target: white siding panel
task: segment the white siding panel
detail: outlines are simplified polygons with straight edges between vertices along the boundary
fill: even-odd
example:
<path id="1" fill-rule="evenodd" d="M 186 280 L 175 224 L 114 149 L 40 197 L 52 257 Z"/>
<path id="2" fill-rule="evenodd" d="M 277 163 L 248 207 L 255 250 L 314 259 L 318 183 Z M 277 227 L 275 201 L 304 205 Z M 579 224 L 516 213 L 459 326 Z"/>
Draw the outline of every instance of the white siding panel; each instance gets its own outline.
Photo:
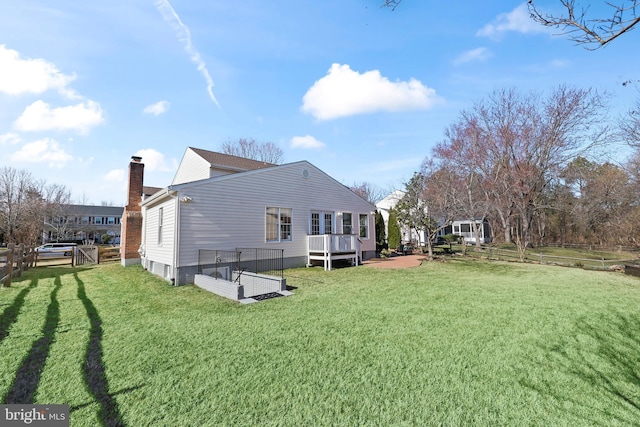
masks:
<path id="1" fill-rule="evenodd" d="M 210 178 L 210 164 L 200 156 L 194 152 L 189 148 L 187 148 L 171 185 L 174 185 Z"/>
<path id="2" fill-rule="evenodd" d="M 369 238 L 363 240 L 363 251 L 375 250 L 373 206 L 327 175 L 307 162 L 298 162 L 278 167 L 238 174 L 220 179 L 214 179 L 192 184 L 181 190 L 180 197 L 188 194 L 192 202 L 180 204 L 180 266 L 197 264 L 198 249 L 218 249 L 231 250 L 237 247 L 276 248 L 284 249 L 284 257 L 306 256 L 311 211 L 352 212 L 354 216 L 354 225 L 356 231 L 358 214 L 369 214 Z M 267 206 L 292 208 L 292 242 L 265 242 L 265 211 Z M 303 174 L 306 169 L 308 177 Z"/>
<path id="3" fill-rule="evenodd" d="M 147 259 L 156 263 L 160 263 L 169 265 L 173 265 L 173 257 L 175 242 L 176 211 L 175 210 L 176 201 L 172 198 L 168 198 L 167 200 L 146 209 L 144 237 L 144 246 Z M 163 228 L 162 243 L 158 245 L 158 232 L 159 208 L 163 207 Z"/>

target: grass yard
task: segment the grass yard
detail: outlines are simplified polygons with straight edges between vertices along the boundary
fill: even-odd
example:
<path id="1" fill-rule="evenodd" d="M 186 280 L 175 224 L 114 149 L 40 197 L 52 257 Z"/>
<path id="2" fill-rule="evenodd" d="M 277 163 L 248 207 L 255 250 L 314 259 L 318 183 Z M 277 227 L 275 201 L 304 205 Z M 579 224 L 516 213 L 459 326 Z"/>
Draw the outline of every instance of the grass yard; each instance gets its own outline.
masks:
<path id="1" fill-rule="evenodd" d="M 286 271 L 288 284 L 297 288 L 292 296 L 244 306 L 190 286 L 175 288 L 138 268 L 107 264 L 89 268 L 53 267 L 32 269 L 8 289 L 0 289 L 0 396 L 4 402 L 67 403 L 71 408 L 71 426 L 121 425 L 134 426 L 314 426 L 515 425 L 627 426 L 640 425 L 640 279 L 619 274 L 539 265 L 452 259 L 403 270 L 356 267 L 326 272 L 319 268 Z"/>

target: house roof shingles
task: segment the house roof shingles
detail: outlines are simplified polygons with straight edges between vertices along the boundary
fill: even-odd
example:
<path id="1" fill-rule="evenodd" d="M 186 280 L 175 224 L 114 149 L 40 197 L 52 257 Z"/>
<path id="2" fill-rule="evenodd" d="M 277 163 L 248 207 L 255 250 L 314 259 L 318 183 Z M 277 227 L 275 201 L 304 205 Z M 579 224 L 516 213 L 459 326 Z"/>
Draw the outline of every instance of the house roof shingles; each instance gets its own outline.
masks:
<path id="1" fill-rule="evenodd" d="M 143 186 L 143 195 L 149 196 L 154 194 L 159 191 L 163 189 L 164 188 L 159 187 Z"/>
<path id="2" fill-rule="evenodd" d="M 210 163 L 212 167 L 218 166 L 224 168 L 230 168 L 242 170 L 253 170 L 276 166 L 275 164 L 245 158 L 196 148 L 192 147 L 188 147 L 205 160 Z"/>

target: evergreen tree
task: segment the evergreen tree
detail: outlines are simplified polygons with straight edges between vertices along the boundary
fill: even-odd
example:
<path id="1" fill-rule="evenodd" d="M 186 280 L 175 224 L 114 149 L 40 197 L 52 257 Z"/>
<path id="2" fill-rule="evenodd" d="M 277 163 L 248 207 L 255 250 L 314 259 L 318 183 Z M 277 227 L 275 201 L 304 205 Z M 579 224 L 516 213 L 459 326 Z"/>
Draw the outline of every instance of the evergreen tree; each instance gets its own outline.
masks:
<path id="1" fill-rule="evenodd" d="M 390 249 L 394 249 L 401 245 L 401 234 L 399 225 L 396 213 L 394 209 L 390 208 L 389 212 L 388 227 L 388 244 Z"/>
<path id="2" fill-rule="evenodd" d="M 376 241 L 377 251 L 381 250 L 384 246 L 386 241 L 386 236 L 385 225 L 383 217 L 380 211 L 376 211 L 375 216 L 375 225 Z"/>

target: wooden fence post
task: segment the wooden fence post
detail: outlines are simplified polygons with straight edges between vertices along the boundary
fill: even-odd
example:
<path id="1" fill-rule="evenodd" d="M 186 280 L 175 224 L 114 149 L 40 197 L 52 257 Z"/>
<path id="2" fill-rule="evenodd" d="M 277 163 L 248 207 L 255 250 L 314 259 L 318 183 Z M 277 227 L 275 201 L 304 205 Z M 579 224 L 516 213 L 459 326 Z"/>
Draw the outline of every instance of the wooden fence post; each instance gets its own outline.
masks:
<path id="1" fill-rule="evenodd" d="M 16 277 L 21 277 L 23 271 L 24 255 L 24 244 L 20 244 L 18 245 L 17 246 L 17 255 L 15 258 L 16 265 L 17 271 Z"/>
<path id="2" fill-rule="evenodd" d="M 10 243 L 7 247 L 8 251 L 6 259 L 7 272 L 7 278 L 4 284 L 5 287 L 10 287 L 12 279 L 13 273 L 14 253 L 15 245 L 14 243 Z"/>

